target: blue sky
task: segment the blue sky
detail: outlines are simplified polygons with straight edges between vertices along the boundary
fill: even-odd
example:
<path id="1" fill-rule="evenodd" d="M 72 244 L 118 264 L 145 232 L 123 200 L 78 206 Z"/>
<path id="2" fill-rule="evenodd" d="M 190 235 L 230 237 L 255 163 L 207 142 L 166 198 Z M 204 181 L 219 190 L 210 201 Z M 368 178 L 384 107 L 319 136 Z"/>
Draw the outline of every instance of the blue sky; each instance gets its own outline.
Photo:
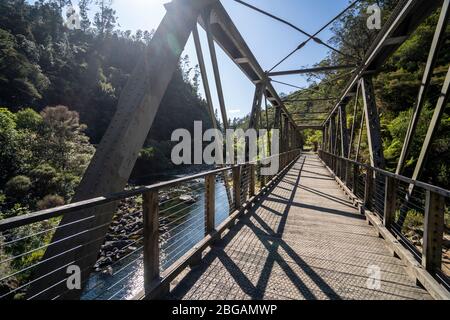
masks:
<path id="1" fill-rule="evenodd" d="M 307 38 L 291 28 L 258 13 L 231 0 L 220 0 L 235 23 L 264 70 L 269 69 Z M 251 4 L 287 20 L 310 33 L 314 33 L 319 29 L 349 4 L 350 0 L 245 0 Z M 229 118 L 241 117 L 250 112 L 253 96 L 254 86 L 239 70 L 229 58 L 217 47 L 218 57 L 226 104 Z M 165 14 L 164 4 L 169 0 L 114 0 L 113 7 L 116 11 L 119 18 L 120 28 L 124 30 L 147 30 L 156 29 Z M 315 64 L 326 56 L 328 49 L 311 41 L 308 45 L 276 69 L 279 70 L 297 69 Z M 199 28 L 211 89 L 214 99 L 214 108 L 219 108 L 207 45 L 205 33 Z M 296 75 L 292 76 L 277 77 L 277 80 L 294 84 L 300 86 L 306 85 L 306 78 Z M 192 36 L 186 46 L 184 54 L 188 54 L 192 65 L 196 65 L 197 61 Z M 278 92 L 290 93 L 294 89 L 283 85 L 273 84 Z M 326 42 L 332 35 L 329 30 L 324 30 L 318 37 Z"/>

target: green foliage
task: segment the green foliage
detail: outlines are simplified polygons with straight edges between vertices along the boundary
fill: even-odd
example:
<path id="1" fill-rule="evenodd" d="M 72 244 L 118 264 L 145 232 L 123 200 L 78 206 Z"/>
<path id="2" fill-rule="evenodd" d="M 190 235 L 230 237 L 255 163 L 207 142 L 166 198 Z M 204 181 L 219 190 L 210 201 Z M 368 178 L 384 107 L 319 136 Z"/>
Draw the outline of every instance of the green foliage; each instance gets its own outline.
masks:
<path id="1" fill-rule="evenodd" d="M 46 206 L 51 202 L 63 204 L 71 198 L 94 152 L 94 148 L 89 142 L 88 137 L 84 134 L 85 126 L 79 123 L 79 115 L 75 112 L 71 111 L 66 107 L 58 106 L 56 107 L 47 107 L 39 114 L 31 109 L 24 109 L 14 113 L 6 109 L 0 109 L 0 121 L 3 125 L 0 130 L 0 136 L 8 148 L 3 148 L 0 154 L 0 164 L 9 163 L 8 167 L 3 167 L 3 182 L 0 186 L 6 196 L 0 204 L 0 208 L 4 215 L 10 216 L 16 214 L 19 208 L 25 207 L 33 209 Z M 56 201 L 54 196 L 45 199 L 47 195 L 55 195 L 64 200 Z"/>
<path id="2" fill-rule="evenodd" d="M 0 185 L 2 185 L 7 181 L 11 174 L 11 171 L 14 171 L 17 167 L 17 156 L 15 152 L 16 148 L 17 148 L 18 136 L 16 129 L 15 116 L 8 110 L 0 107 L 0 160 Z"/>
<path id="3" fill-rule="evenodd" d="M 16 113 L 16 121 L 17 129 L 22 130 L 29 130 L 32 132 L 36 132 L 41 129 L 41 127 L 43 124 L 43 119 L 41 115 L 32 109 L 31 108 L 28 108 L 20 110 Z"/>
<path id="4" fill-rule="evenodd" d="M 5 186 L 5 189 L 6 195 L 16 197 L 19 199 L 25 196 L 26 196 L 32 185 L 30 178 L 29 178 L 25 176 L 16 176 L 8 181 Z"/>
<path id="5" fill-rule="evenodd" d="M 315 151 L 317 151 L 318 147 L 322 142 L 322 139 L 323 135 L 321 131 L 308 130 L 304 133 L 307 138 L 306 142 L 306 146 L 314 150 Z"/>

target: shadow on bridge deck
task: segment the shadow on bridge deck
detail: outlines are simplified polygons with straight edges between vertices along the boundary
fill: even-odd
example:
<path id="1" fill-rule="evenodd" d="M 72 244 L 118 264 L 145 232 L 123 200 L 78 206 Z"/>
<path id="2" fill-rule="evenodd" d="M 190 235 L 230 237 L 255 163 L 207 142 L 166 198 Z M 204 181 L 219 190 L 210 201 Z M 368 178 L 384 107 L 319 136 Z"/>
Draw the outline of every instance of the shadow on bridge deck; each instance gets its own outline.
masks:
<path id="1" fill-rule="evenodd" d="M 199 265 L 187 271 L 178 279 L 169 298 L 174 299 L 310 299 L 432 299 L 426 291 L 416 286 L 415 282 L 407 274 L 403 263 L 389 253 L 383 239 L 379 238 L 374 228 L 368 225 L 365 220 L 340 189 L 318 158 L 311 153 L 302 156 L 284 177 L 260 203 L 207 252 Z M 376 266 L 381 272 L 381 286 L 376 289 L 368 289 L 369 273 L 367 269 Z"/>

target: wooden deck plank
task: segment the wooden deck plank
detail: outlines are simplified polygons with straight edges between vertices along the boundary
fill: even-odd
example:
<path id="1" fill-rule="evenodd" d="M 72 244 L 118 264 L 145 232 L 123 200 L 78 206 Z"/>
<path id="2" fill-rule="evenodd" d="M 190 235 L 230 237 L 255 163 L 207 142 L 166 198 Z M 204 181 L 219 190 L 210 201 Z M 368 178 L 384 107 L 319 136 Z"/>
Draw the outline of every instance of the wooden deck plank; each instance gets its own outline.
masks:
<path id="1" fill-rule="evenodd" d="M 415 281 L 407 275 L 404 263 L 390 254 L 383 239 L 379 238 L 375 229 L 367 224 L 364 218 L 338 187 L 316 155 L 305 153 L 269 194 L 246 216 L 206 254 L 200 265 L 187 272 L 176 284 L 169 298 L 174 299 L 317 299 L 356 299 L 360 300 L 399 299 L 431 299 L 430 295 L 424 290 L 415 285 Z M 368 289 L 367 283 L 369 276 L 367 268 L 374 265 L 381 269 L 381 286 L 379 290 Z"/>

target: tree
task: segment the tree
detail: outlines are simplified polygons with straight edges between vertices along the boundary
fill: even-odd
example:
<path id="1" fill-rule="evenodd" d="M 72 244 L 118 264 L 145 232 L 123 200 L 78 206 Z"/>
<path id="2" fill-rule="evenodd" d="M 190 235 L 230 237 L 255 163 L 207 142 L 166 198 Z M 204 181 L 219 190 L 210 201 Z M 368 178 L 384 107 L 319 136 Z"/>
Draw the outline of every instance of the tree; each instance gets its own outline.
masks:
<path id="1" fill-rule="evenodd" d="M 80 23 L 81 29 L 83 32 L 87 32 L 91 25 L 91 23 L 88 16 L 89 8 L 89 7 L 92 2 L 92 0 L 80 0 L 78 4 L 78 5 L 80 9 L 80 15 L 81 19 Z"/>
<path id="2" fill-rule="evenodd" d="M 49 201 L 44 201 L 47 195 L 57 195 L 66 200 L 70 200 L 94 152 L 93 148 L 84 132 L 86 126 L 79 123 L 79 115 L 63 106 L 45 108 L 40 114 L 29 108 L 13 113 L 6 109 L 0 109 L 0 141 L 2 145 L 0 152 L 0 190 L 4 190 L 6 197 L 1 199 L 0 208 L 9 215 L 14 215 L 11 211 L 16 205 L 36 208 L 38 200 L 43 200 L 42 205 Z"/>
<path id="3" fill-rule="evenodd" d="M 116 11 L 112 9 L 111 4 L 112 6 L 112 0 L 95 0 L 100 12 L 95 13 L 94 24 L 98 32 L 102 37 L 106 35 L 111 35 L 116 25 L 117 19 L 116 15 Z"/>
<path id="4" fill-rule="evenodd" d="M 49 2 L 52 4 L 56 5 L 58 9 L 62 12 L 62 10 L 65 6 L 73 4 L 71 0 L 50 0 Z"/>
<path id="5" fill-rule="evenodd" d="M 1 144 L 0 153 L 0 186 L 4 185 L 14 173 L 17 169 L 18 165 L 18 160 L 16 150 L 18 146 L 18 134 L 16 128 L 15 117 L 13 113 L 8 110 L 4 108 L 0 108 L 0 146 Z"/>
<path id="6" fill-rule="evenodd" d="M 44 157 L 48 163 L 53 165 L 59 171 L 64 171 L 73 172 L 80 174 L 84 171 L 89 163 L 90 157 L 93 153 L 93 149 L 84 133 L 86 126 L 79 123 L 79 113 L 71 111 L 65 106 L 57 106 L 55 107 L 47 107 L 41 113 L 45 127 L 43 134 L 44 143 L 46 144 L 46 153 Z"/>
<path id="7" fill-rule="evenodd" d="M 0 101 L 9 104 L 20 104 L 28 102 L 33 102 L 42 98 L 42 95 L 49 85 L 49 80 L 41 71 L 39 67 L 31 63 L 27 57 L 20 52 L 20 48 L 16 37 L 6 30 L 0 29 L 0 50 L 1 54 L 0 59 Z"/>

